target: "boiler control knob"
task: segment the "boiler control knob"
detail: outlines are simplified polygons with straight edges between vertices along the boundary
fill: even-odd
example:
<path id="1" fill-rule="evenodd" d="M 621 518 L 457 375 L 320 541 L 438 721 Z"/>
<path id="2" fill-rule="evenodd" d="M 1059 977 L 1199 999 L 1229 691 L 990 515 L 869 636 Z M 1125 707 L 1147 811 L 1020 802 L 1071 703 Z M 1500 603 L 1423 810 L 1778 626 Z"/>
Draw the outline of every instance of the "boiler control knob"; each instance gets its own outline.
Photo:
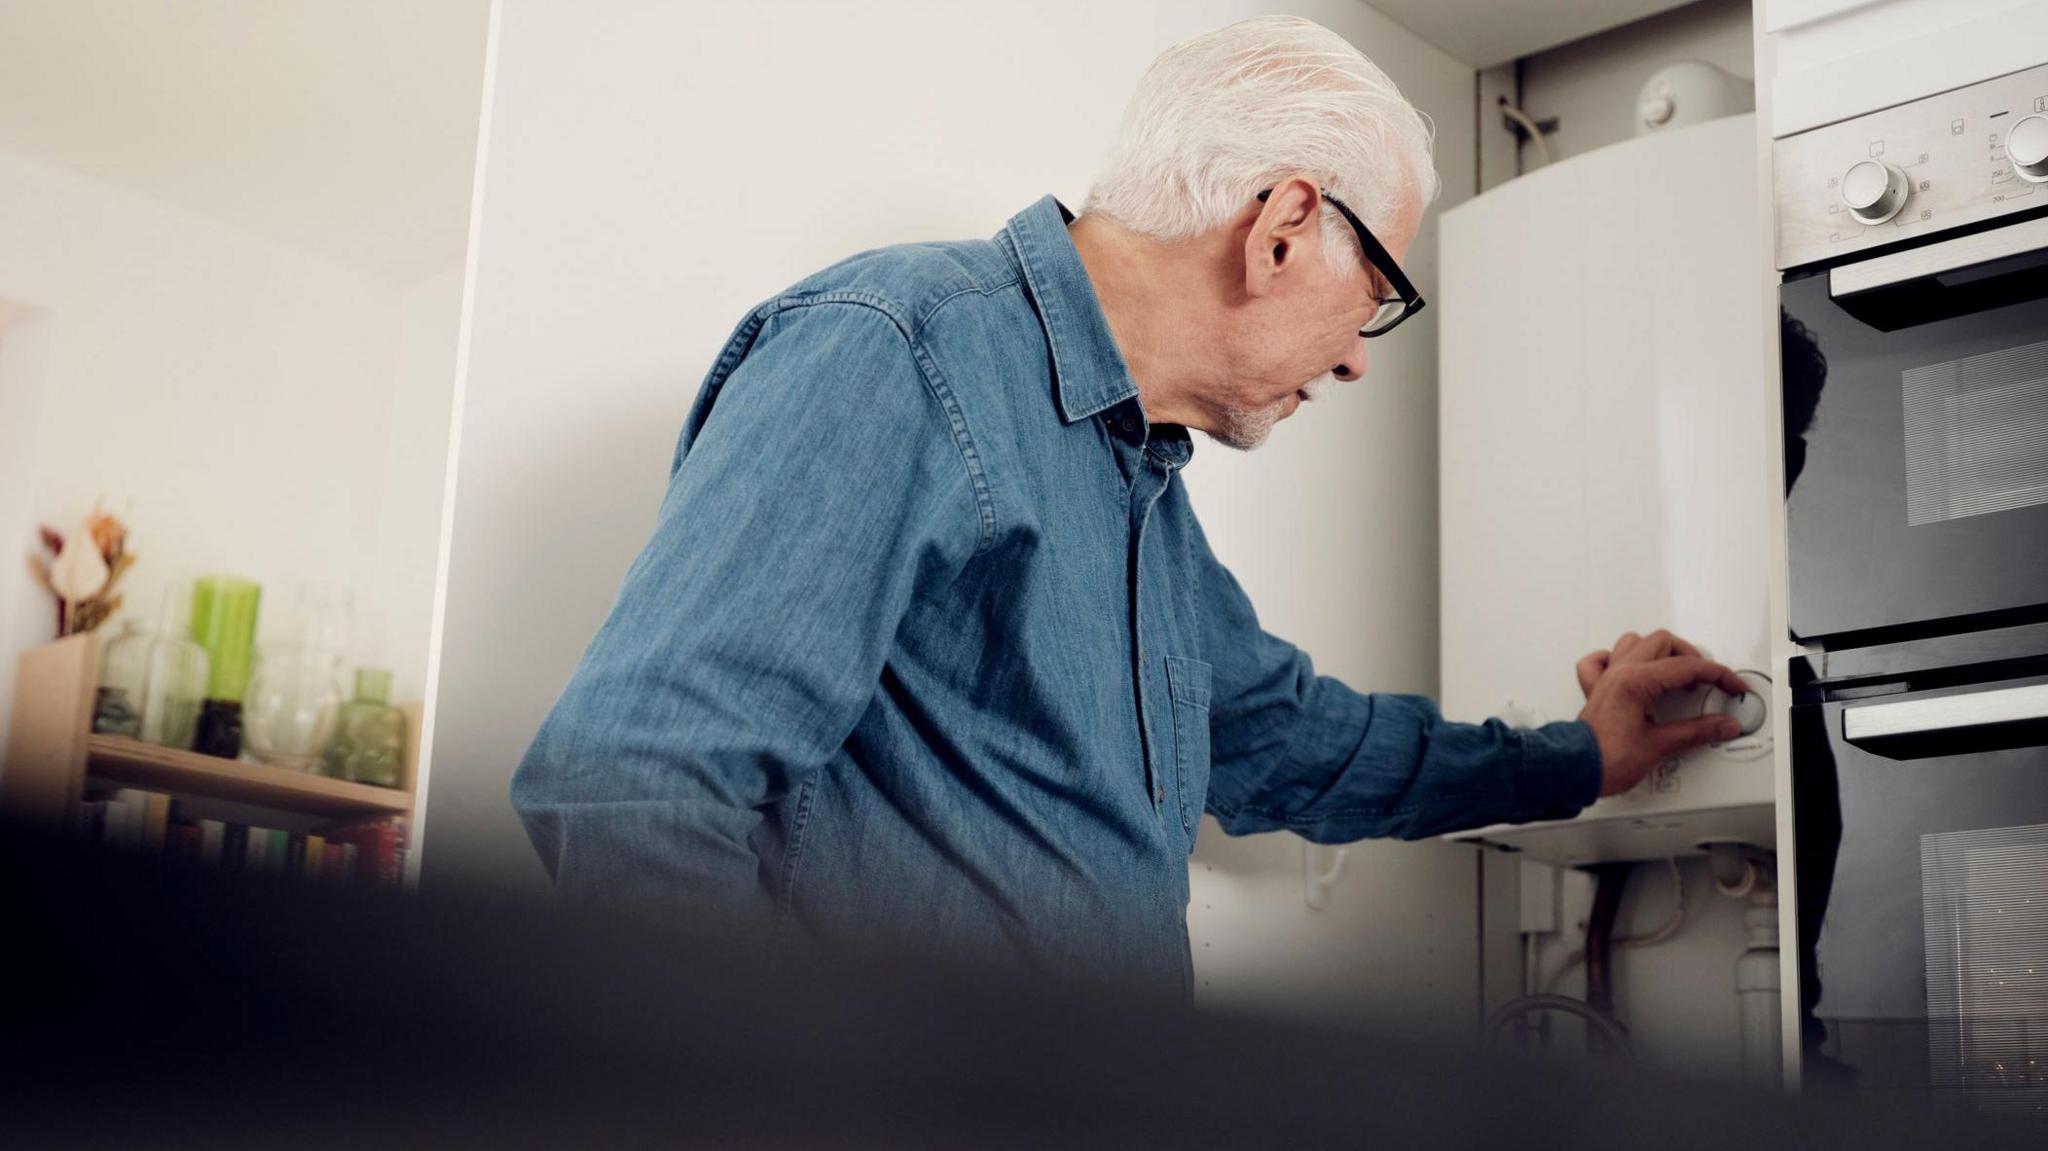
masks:
<path id="1" fill-rule="evenodd" d="M 1867 225 L 1877 225 L 1889 221 L 1899 213 L 1906 203 L 1909 193 L 1907 176 L 1897 167 L 1875 160 L 1863 160 L 1851 167 L 1841 180 L 1841 199 L 1856 219 Z"/>
<path id="2" fill-rule="evenodd" d="M 2006 137 L 2006 150 L 2016 172 L 2022 179 L 2037 183 L 2048 183 L 2048 117 L 2032 114 L 2013 125 Z"/>
<path id="3" fill-rule="evenodd" d="M 1768 719 L 1770 679 L 1759 672 L 1742 670 L 1739 675 L 1749 686 L 1750 690 L 1742 696 L 1731 696 L 1718 687 L 1709 688 L 1700 715 L 1726 715 L 1738 720 L 1740 734 L 1744 736 L 1753 735 L 1763 727 Z"/>

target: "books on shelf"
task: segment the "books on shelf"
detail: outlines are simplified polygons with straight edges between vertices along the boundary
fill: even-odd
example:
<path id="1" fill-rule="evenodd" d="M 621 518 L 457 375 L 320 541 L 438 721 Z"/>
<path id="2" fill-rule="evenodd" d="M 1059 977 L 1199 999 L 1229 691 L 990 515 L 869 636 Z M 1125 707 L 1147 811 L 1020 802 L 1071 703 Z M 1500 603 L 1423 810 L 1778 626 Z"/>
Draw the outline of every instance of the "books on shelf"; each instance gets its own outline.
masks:
<path id="1" fill-rule="evenodd" d="M 395 886 L 403 882 L 406 829 L 402 815 L 340 823 L 305 833 L 191 816 L 176 798 L 162 793 L 123 787 L 86 800 L 78 809 L 78 832 L 108 847 L 191 862 L 224 870 L 291 876 L 319 882 L 358 882 Z"/>
<path id="2" fill-rule="evenodd" d="M 352 862 L 344 863 L 344 871 L 362 879 L 395 886 L 403 882 L 405 856 L 406 830 L 404 817 L 394 816 L 357 822 L 330 828 L 325 834 L 330 846 L 340 844 Z"/>

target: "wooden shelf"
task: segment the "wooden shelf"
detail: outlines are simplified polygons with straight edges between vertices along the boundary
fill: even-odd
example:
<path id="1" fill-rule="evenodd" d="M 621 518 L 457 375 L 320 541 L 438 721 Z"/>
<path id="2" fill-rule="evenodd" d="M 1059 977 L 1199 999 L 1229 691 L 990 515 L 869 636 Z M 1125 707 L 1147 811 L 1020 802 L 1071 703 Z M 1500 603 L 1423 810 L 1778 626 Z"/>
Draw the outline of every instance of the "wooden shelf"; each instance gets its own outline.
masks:
<path id="1" fill-rule="evenodd" d="M 89 779 L 181 796 L 212 798 L 329 820 L 370 818 L 410 814 L 417 773 L 421 703 L 401 704 L 407 729 L 400 788 L 383 788 L 142 743 L 128 738 L 90 733 L 99 652 L 97 637 L 84 633 L 28 650 L 20 658 L 12 720 L 0 782 L 0 817 L 58 827 L 72 827 Z"/>
<path id="2" fill-rule="evenodd" d="M 336 818 L 385 816 L 410 812 L 411 796 L 407 792 L 157 746 L 118 736 L 92 735 L 87 738 L 88 776 L 95 779 L 176 794 L 207 797 Z"/>

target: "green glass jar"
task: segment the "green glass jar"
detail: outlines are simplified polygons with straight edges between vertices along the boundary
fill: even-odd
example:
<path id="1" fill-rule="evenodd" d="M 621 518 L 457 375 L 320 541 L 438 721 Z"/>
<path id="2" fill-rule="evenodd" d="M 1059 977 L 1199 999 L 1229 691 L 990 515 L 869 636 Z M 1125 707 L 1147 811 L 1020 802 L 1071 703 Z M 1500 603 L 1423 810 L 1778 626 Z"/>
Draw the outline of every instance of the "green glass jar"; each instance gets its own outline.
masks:
<path id="1" fill-rule="evenodd" d="M 359 668 L 355 674 L 355 697 L 341 708 L 333 735 L 324 752 L 322 773 L 330 777 L 387 787 L 399 787 L 404 755 L 405 723 L 403 713 L 389 702 L 390 671 L 376 668 Z"/>
<path id="2" fill-rule="evenodd" d="M 260 600 L 260 586 L 252 581 L 226 576 L 203 576 L 194 582 L 189 627 L 190 638 L 207 653 L 208 681 L 194 739 L 194 749 L 203 754 L 233 759 L 240 756 L 242 745 L 242 710 L 248 679 Z"/>

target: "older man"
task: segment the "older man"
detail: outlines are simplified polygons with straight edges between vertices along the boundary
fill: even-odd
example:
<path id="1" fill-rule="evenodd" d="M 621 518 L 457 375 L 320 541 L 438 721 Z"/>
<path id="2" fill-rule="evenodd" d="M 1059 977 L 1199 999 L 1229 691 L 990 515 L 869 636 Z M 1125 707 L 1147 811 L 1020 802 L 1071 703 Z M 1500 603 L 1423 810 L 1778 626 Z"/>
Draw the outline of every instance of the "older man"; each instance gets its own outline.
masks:
<path id="1" fill-rule="evenodd" d="M 748 314 L 716 361 L 688 419 L 657 529 L 514 780 L 513 799 L 562 890 L 586 898 L 719 909 L 836 943 L 910 937 L 967 959 L 1129 979 L 1175 994 L 1189 988 L 1186 860 L 1205 810 L 1232 835 L 1286 829 L 1320 842 L 1430 834 L 1497 821 L 1563 817 L 1631 785 L 1660 758 L 1734 733 L 1722 717 L 1658 726 L 1648 716 L 1656 695 L 1703 681 L 1743 691 L 1736 676 L 1661 632 L 1591 657 L 1578 669 L 1589 698 L 1580 720 L 1529 730 L 1446 722 L 1427 698 L 1363 693 L 1316 673 L 1302 651 L 1261 630 L 1249 599 L 1212 554 L 1176 473 L 1191 458 L 1191 430 L 1248 449 L 1323 387 L 1363 377 L 1368 344 L 1423 306 L 1399 264 L 1436 189 L 1427 124 L 1380 71 L 1341 38 L 1307 21 L 1275 18 L 1235 25 L 1172 48 L 1142 78 L 1112 156 L 1078 220 L 1050 197 L 1028 207 L 991 240 L 897 247 L 857 256 L 801 282 Z"/>

